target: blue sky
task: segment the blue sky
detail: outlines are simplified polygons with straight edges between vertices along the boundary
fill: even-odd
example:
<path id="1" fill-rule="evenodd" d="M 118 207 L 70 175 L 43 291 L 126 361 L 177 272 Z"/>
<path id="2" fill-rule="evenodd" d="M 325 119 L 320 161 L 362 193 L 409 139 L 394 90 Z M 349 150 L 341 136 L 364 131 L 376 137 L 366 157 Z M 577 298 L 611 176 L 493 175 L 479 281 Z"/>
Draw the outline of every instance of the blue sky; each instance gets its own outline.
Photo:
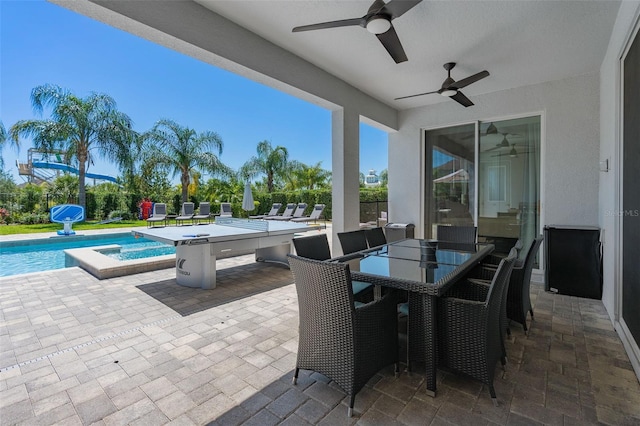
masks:
<path id="1" fill-rule="evenodd" d="M 255 153 L 256 143 L 268 139 L 274 146 L 283 145 L 289 150 L 290 158 L 311 165 L 321 161 L 323 168 L 331 170 L 331 116 L 330 111 L 173 51 L 42 0 L 28 1 L 0 0 L 0 118 L 7 129 L 20 119 L 41 118 L 33 113 L 30 101 L 31 90 L 36 86 L 48 83 L 59 85 L 82 97 L 92 92 L 106 93 L 115 99 L 119 109 L 133 118 L 135 131 L 147 131 L 158 119 L 168 118 L 199 131 L 209 130 L 217 132 L 224 141 L 224 149 L 220 158 L 226 164 L 236 169 Z M 362 123 L 360 171 L 366 174 L 369 169 L 380 171 L 387 168 L 387 134 Z M 16 159 L 26 163 L 30 141 L 22 139 L 19 153 L 7 142 L 2 152 L 6 169 L 20 182 L 15 164 Z M 114 165 L 99 160 L 88 171 L 111 175 L 117 174 Z"/>

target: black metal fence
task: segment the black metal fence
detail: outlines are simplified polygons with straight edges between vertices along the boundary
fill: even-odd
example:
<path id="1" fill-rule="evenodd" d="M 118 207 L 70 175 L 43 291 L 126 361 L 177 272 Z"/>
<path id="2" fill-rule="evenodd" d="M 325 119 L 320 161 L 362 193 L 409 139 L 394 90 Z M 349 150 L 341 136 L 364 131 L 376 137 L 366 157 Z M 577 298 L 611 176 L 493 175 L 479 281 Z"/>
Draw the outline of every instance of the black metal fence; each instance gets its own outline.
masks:
<path id="1" fill-rule="evenodd" d="M 378 219 L 382 217 L 382 212 L 388 212 L 388 200 L 377 200 L 373 201 L 360 201 L 360 223 L 378 223 Z"/>

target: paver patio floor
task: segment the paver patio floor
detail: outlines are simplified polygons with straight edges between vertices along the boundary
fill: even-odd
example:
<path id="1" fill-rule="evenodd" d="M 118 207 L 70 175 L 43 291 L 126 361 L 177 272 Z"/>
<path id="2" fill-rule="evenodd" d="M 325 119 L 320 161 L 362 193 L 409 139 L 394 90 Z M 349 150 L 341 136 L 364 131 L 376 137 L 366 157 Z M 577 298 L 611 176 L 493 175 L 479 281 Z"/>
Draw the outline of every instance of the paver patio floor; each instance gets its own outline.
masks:
<path id="1" fill-rule="evenodd" d="M 493 407 L 487 388 L 475 381 L 439 372 L 438 393 L 434 399 L 426 395 L 420 370 L 395 377 L 391 368 L 381 372 L 357 395 L 354 418 L 347 418 L 346 394 L 323 376 L 304 372 L 295 386 L 290 384 L 297 351 L 298 306 L 291 271 L 280 265 L 255 263 L 251 255 L 218 260 L 218 287 L 212 291 L 177 286 L 173 269 L 99 281 L 79 268 L 0 278 L 0 424 L 87 424 L 124 425 L 196 424 L 387 425 L 399 424 L 566 425 L 602 424 L 621 425 L 640 424 L 640 386 L 628 358 L 600 301 L 550 294 L 533 284 L 535 315 L 528 337 L 515 323 L 508 345 L 508 365 L 495 381 L 499 407 Z"/>

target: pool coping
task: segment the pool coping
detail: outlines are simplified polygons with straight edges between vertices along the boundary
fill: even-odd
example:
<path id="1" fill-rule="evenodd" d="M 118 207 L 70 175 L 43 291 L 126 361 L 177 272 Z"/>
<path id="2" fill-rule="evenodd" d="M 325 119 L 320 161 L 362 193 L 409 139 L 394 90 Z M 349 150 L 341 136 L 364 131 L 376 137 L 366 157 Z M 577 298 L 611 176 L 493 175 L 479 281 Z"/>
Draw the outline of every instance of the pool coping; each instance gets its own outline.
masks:
<path id="1" fill-rule="evenodd" d="M 107 256 L 99 251 L 119 249 L 122 247 L 116 244 L 107 245 L 70 249 L 64 249 L 66 267 L 78 266 L 85 270 L 100 280 L 122 276 L 131 275 L 140 273 L 175 267 L 176 256 L 174 254 L 128 260 L 120 260 Z"/>

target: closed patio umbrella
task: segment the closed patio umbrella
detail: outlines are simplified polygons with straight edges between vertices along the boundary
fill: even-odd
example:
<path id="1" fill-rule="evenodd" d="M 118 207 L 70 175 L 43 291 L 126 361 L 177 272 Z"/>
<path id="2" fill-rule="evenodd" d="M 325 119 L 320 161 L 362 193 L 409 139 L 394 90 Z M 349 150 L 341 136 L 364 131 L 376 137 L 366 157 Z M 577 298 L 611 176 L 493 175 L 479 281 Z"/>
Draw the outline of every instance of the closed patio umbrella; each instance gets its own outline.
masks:
<path id="1" fill-rule="evenodd" d="M 242 209 L 246 211 L 251 211 L 255 209 L 254 201 L 251 189 L 251 186 L 249 182 L 246 182 L 244 190 L 242 206 Z"/>

